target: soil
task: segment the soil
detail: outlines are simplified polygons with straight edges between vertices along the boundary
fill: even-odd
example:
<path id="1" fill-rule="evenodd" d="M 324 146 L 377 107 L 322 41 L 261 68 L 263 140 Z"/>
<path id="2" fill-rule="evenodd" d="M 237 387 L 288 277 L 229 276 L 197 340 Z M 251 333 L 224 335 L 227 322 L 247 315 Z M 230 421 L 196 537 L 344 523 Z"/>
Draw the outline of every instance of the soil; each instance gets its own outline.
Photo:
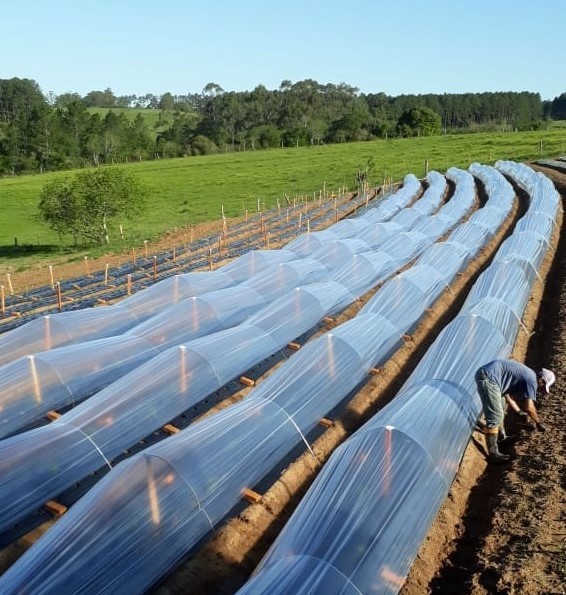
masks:
<path id="1" fill-rule="evenodd" d="M 566 372 L 566 286 L 564 277 L 566 244 L 561 219 L 551 249 L 523 320 L 525 327 L 515 346 L 513 357 L 534 367 L 546 366 L 556 372 L 558 382 L 550 394 L 539 401 L 538 408 L 547 432 L 530 431 L 527 427 L 509 424 L 508 431 L 519 437 L 508 450 L 513 459 L 505 466 L 487 466 L 483 438 L 479 433 L 472 436 L 453 486 L 417 557 L 402 591 L 402 595 L 442 594 L 566 594 L 566 429 L 561 385 Z M 523 200 L 508 224 L 465 273 L 437 303 L 417 330 L 407 339 L 403 348 L 361 388 L 345 411 L 312 445 L 316 458 L 307 453 L 288 466 L 271 487 L 263 493 L 260 501 L 243 508 L 237 516 L 228 520 L 203 546 L 151 591 L 162 595 L 197 593 L 233 594 L 247 579 L 332 451 L 365 421 L 393 397 L 440 330 L 457 312 L 471 286 L 524 209 Z M 0 569 L 4 569 L 28 547 L 46 527 L 42 527 L 0 553 Z M 354 315 L 369 297 L 369 293 L 319 332 L 324 332 Z M 566 197 L 566 175 L 532 165 L 553 179 L 564 201 Z M 61 279 L 83 273 L 84 263 L 60 264 Z M 44 271 L 39 283 L 32 270 L 12 275 L 15 282 L 45 284 Z M 213 223 L 195 232 L 195 238 L 217 230 Z M 176 239 L 170 236 L 162 241 L 167 248 Z M 252 389 L 246 389 L 232 399 L 243 398 Z"/>

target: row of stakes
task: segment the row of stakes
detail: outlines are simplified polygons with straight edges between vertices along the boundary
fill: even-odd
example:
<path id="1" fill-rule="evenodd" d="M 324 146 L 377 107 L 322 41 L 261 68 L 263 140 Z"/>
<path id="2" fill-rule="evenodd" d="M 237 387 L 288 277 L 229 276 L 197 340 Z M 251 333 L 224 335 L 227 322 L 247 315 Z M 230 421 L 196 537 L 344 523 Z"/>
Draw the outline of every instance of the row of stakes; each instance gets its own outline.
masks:
<path id="1" fill-rule="evenodd" d="M 49 265 L 50 284 L 57 296 L 58 311 L 62 311 L 62 295 L 60 282 L 55 282 L 54 277 L 53 266 Z M 263 216 L 260 211 L 260 230 L 266 250 L 270 245 L 270 234 Z M 222 205 L 223 233 L 218 239 L 218 254 L 222 257 L 222 240 L 226 246 L 228 235 L 226 219 Z M 6 317 L 6 291 L 4 285 L 0 285 L 0 308 L 2 317 Z M 209 245 L 208 256 L 208 268 L 211 272 L 213 268 L 213 250 Z M 153 279 L 157 280 L 158 273 L 157 256 L 153 256 Z M 132 275 L 128 273 L 126 285 L 127 295 L 131 295 L 132 285 Z M 339 212 L 337 206 L 337 200 L 339 195 L 333 197 L 335 216 L 335 222 L 339 221 Z M 10 295 L 14 296 L 14 290 L 10 274 L 6 273 Z M 106 262 L 105 269 L 104 284 L 109 285 L 109 264 Z M 91 276 L 88 255 L 84 259 L 87 278 Z M 303 225 L 303 213 L 299 212 L 297 217 L 299 230 Z M 177 259 L 175 243 L 172 248 L 172 257 L 174 263 Z M 148 240 L 144 241 L 145 258 L 148 259 Z M 310 233 L 310 219 L 306 219 L 306 233 Z M 132 247 L 132 261 L 136 263 L 136 249 Z M 291 209 L 287 207 L 286 220 L 289 224 L 289 213 Z M 191 228 L 190 245 L 193 240 L 193 228 Z M 369 202 L 369 193 L 366 197 L 366 207 Z M 248 209 L 245 213 L 246 223 L 248 219 Z M 292 209 L 296 210 L 296 197 Z M 281 209 L 278 199 L 277 205 L 279 213 Z M 305 202 L 305 213 L 306 215 L 308 202 Z M 322 204 L 322 190 L 320 196 L 320 204 Z M 185 240 L 185 250 L 188 244 Z M 228 252 L 226 248 L 226 256 Z"/>

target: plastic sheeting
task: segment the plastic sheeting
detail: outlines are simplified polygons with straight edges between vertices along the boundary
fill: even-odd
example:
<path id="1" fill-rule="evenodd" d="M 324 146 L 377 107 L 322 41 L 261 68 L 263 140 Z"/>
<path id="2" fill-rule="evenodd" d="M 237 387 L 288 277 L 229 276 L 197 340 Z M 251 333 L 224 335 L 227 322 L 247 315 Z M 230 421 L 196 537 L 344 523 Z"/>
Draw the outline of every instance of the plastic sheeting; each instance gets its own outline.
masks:
<path id="1" fill-rule="evenodd" d="M 11 381 L 6 391 L 0 393 L 0 405 L 9 403 L 0 416 L 0 437 L 5 437 L 37 420 L 50 410 L 72 405 L 91 395 L 156 354 L 154 348 L 161 351 L 172 345 L 239 324 L 251 314 L 295 284 L 328 278 L 329 270 L 344 268 L 351 262 L 355 254 L 369 252 L 369 244 L 356 238 L 337 240 L 331 239 L 313 253 L 313 258 L 294 260 L 296 255 L 292 250 L 250 252 L 222 268 L 222 284 L 229 278 L 240 281 L 240 284 L 179 301 L 180 296 L 198 281 L 200 288 L 207 287 L 212 281 L 206 276 L 172 279 L 174 304 L 127 331 L 124 336 L 96 343 L 91 342 L 76 351 L 73 345 L 48 353 L 40 352 L 36 357 L 45 365 L 33 367 L 32 385 L 28 377 L 28 363 L 16 360 L 6 372 Z M 393 239 L 385 240 L 383 250 L 387 253 L 397 252 L 397 265 L 417 256 L 434 238 L 412 233 L 405 238 L 399 234 Z M 137 346 L 136 357 L 120 363 L 122 346 L 131 343 Z M 135 304 L 154 304 L 155 289 L 148 301 L 138 297 Z M 87 361 L 83 363 L 77 355 L 89 351 Z M 370 286 L 373 276 L 366 277 L 366 288 Z M 426 192 L 434 198 L 434 186 Z M 348 279 L 341 275 L 344 285 L 348 286 Z M 395 195 L 387 200 L 394 203 Z"/>
<path id="2" fill-rule="evenodd" d="M 516 297 L 516 279 L 526 279 L 521 264 L 496 262 L 483 273 L 459 315 L 443 330 L 404 385 L 398 396 L 335 452 L 250 580 L 239 593 L 284 592 L 307 593 L 323 584 L 325 593 L 398 593 L 422 542 L 452 482 L 472 430 L 481 410 L 481 404 L 475 389 L 474 372 L 483 362 L 510 354 L 520 323 L 513 309 L 524 303 L 523 296 Z M 555 212 L 558 195 L 545 188 L 546 200 L 535 184 L 528 185 L 529 173 L 522 173 L 533 204 L 545 204 L 549 212 Z M 526 254 L 525 261 L 532 263 L 532 254 Z"/>
<path id="3" fill-rule="evenodd" d="M 189 273 L 168 278 L 114 305 L 47 315 L 31 321 L 0 336 L 0 365 L 4 365 L 20 357 L 66 345 L 106 337 L 118 335 L 169 306 L 183 299 L 227 287 L 236 283 L 232 276 L 215 271 L 210 273 Z"/>
<path id="4" fill-rule="evenodd" d="M 0 366 L 24 356 L 66 345 L 120 334 L 166 308 L 186 298 L 222 289 L 243 281 L 276 264 L 286 262 L 297 257 L 312 254 L 314 245 L 319 248 L 325 243 L 314 234 L 305 234 L 284 249 L 269 251 L 250 251 L 217 271 L 207 272 L 193 272 L 168 278 L 112 306 L 53 314 L 42 317 L 0 336 Z M 351 237 L 355 235 L 367 240 L 372 247 L 381 242 L 384 234 L 395 232 L 395 227 L 390 226 L 389 231 L 372 226 L 369 220 L 343 220 L 335 225 L 336 231 L 325 230 L 321 233 L 333 238 Z M 409 175 L 406 180 L 407 186 L 398 195 L 394 194 L 379 203 L 395 205 L 399 208 L 418 192 L 421 186 L 415 176 Z M 436 180 L 435 186 L 440 188 L 442 176 L 434 171 L 429 175 Z M 294 252 L 291 248 L 295 245 L 304 248 Z M 359 233 L 362 228 L 367 229 L 365 234 Z"/>
<path id="5" fill-rule="evenodd" d="M 0 437 L 5 437 L 38 420 L 49 411 L 76 404 L 109 384 L 170 346 L 239 324 L 268 303 L 263 294 L 273 298 L 285 292 L 303 277 L 309 280 L 329 275 L 329 270 L 319 264 L 317 268 L 312 262 L 283 264 L 276 275 L 269 270 L 259 274 L 256 283 L 263 293 L 243 284 L 184 300 L 147 320 L 120 336 L 66 346 L 19 359 L 1 368 L 2 375 L 5 380 L 0 391 Z"/>
<path id="6" fill-rule="evenodd" d="M 344 283 L 330 282 L 297 288 L 249 318 L 240 329 L 218 333 L 179 348 L 172 348 L 110 386 L 88 402 L 49 426 L 27 434 L 28 440 L 21 438 L 0 444 L 2 486 L 10 485 L 10 489 L 3 489 L 0 501 L 0 527 L 5 527 L 101 465 L 101 460 L 110 461 L 122 451 L 188 408 L 258 361 L 272 354 L 291 340 L 308 330 L 324 317 L 340 310 L 378 281 L 383 280 L 404 263 L 383 252 L 363 254 L 364 262 L 370 263 L 363 270 L 365 276 L 360 276 L 358 267 L 347 265 L 335 274 Z M 278 265 L 275 270 L 291 267 L 306 271 L 306 279 L 313 270 L 312 261 L 306 259 Z M 213 368 L 229 365 L 230 373 L 212 375 L 203 372 L 201 361 L 207 361 Z M 203 345 L 215 345 L 208 357 L 195 357 L 195 349 L 200 353 Z M 245 346 L 245 359 L 234 357 L 234 341 L 240 350 Z M 69 424 L 81 430 L 70 437 Z M 71 449 L 73 440 L 77 442 L 77 449 Z M 91 450 L 89 458 L 84 453 L 86 448 Z M 30 480 L 36 489 L 29 490 Z M 257 335 L 260 328 L 265 336 Z"/>
<path id="7" fill-rule="evenodd" d="M 97 468 L 103 459 L 107 464 L 123 450 L 206 396 L 259 360 L 272 354 L 291 340 L 309 329 L 323 317 L 343 308 L 357 296 L 388 276 L 416 254 L 418 245 L 413 245 L 402 261 L 382 251 L 366 253 L 362 256 L 348 251 L 352 263 L 347 263 L 333 276 L 343 284 L 332 282 L 299 288 L 251 317 L 244 326 L 236 331 L 220 332 L 206 339 L 170 349 L 101 392 L 93 399 L 48 427 L 29 433 L 27 442 L 24 438 L 4 442 L 1 447 L 2 453 L 4 486 L 10 484 L 10 490 L 3 489 L 1 526 L 5 527 L 50 497 Z M 286 286 L 300 280 L 308 282 L 326 276 L 328 272 L 316 259 L 301 259 L 279 263 L 262 274 L 255 275 L 234 290 L 215 293 L 223 297 L 250 287 L 271 299 Z M 134 330 L 134 334 L 153 336 L 147 329 L 158 329 L 159 336 L 171 334 L 167 327 L 177 328 L 179 316 L 171 321 L 170 308 L 165 315 L 161 315 Z M 240 348 L 246 346 L 244 359 L 235 357 L 232 343 L 238 336 Z M 213 344 L 216 357 L 195 355 L 195 350 L 200 353 L 206 344 Z M 197 316 L 193 313 L 189 318 L 201 327 L 206 316 Z M 120 340 L 110 358 L 119 363 Z M 222 362 L 229 364 L 230 373 L 220 374 L 217 369 L 224 367 Z M 92 378 L 83 380 L 92 392 Z M 67 350 L 61 350 L 58 358 L 63 361 Z M 69 432 L 69 424 L 75 426 L 80 432 Z M 91 457 L 84 456 L 84 447 L 91 450 Z M 207 380 L 203 383 L 190 381 L 195 377 Z M 201 301 L 195 299 L 187 302 L 193 306 Z M 175 310 L 187 307 L 183 301 Z M 77 442 L 77 448 L 71 450 L 72 441 Z M 362 257 L 364 266 L 356 264 Z M 211 377 L 207 369 L 216 370 Z M 36 488 L 29 490 L 30 480 Z M 141 416 L 139 422 L 135 422 L 136 414 Z M 208 362 L 205 370 L 200 362 Z"/>
<path id="8" fill-rule="evenodd" d="M 241 402 L 117 466 L 10 569 L 0 581 L 0 587 L 10 593 L 18 584 L 41 585 L 46 592 L 58 590 L 63 585 L 72 591 L 87 585 L 94 590 L 118 590 L 124 584 L 136 591 L 148 586 L 215 526 L 236 502 L 243 488 L 254 484 L 283 459 L 298 442 L 304 440 L 319 418 L 339 404 L 366 376 L 369 367 L 384 361 L 402 342 L 402 330 L 389 323 L 390 311 L 365 313 L 307 345 Z M 435 283 L 428 297 L 430 305 L 449 280 L 444 283 Z M 108 524 L 99 522 L 103 511 Z M 60 562 L 72 558 L 72 566 Z M 102 559 L 113 560 L 110 566 Z M 396 307 L 403 309 L 402 300 Z"/>

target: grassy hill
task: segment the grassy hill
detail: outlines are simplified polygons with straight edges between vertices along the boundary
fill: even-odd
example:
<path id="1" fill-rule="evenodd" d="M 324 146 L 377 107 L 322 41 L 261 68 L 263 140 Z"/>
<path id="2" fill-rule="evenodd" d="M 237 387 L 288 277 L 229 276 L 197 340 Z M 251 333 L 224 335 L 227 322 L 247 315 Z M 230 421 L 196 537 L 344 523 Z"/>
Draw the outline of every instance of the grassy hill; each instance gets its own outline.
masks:
<path id="1" fill-rule="evenodd" d="M 257 210 L 258 200 L 262 211 L 274 207 L 279 199 L 284 205 L 283 197 L 317 192 L 324 187 L 329 191 L 345 186 L 352 188 L 357 170 L 364 169 L 371 160 L 375 165 L 367 177 L 372 184 L 380 185 L 385 177 L 399 182 L 408 172 L 423 177 L 427 167 L 444 173 L 451 166 L 466 168 L 474 161 L 492 165 L 497 159 L 523 160 L 566 154 L 566 129 L 555 128 L 543 131 L 456 135 L 408 139 L 397 139 L 302 148 L 291 148 L 233 153 L 120 165 L 134 173 L 150 188 L 149 205 L 143 218 L 134 222 L 114 221 L 110 226 L 111 250 L 122 250 L 159 236 L 172 228 L 220 218 L 222 206 L 227 217 L 233 217 Z M 33 246 L 35 252 L 59 250 L 60 238 L 36 218 L 40 191 L 48 180 L 57 177 L 74 176 L 73 172 L 58 172 L 48 174 L 0 179 L 0 203 L 2 207 L 0 222 L 0 263 L 9 255 L 11 259 L 19 254 L 14 249 L 14 244 Z M 122 222 L 127 240 L 120 242 L 118 227 Z M 63 238 L 63 246 L 70 246 L 71 238 Z"/>

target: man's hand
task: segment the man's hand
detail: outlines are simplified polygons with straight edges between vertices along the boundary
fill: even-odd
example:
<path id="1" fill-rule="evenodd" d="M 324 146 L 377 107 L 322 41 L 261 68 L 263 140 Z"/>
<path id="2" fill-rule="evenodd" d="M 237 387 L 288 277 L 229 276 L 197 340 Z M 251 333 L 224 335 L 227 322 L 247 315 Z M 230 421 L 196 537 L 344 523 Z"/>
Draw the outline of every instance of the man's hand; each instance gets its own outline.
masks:
<path id="1" fill-rule="evenodd" d="M 517 415 L 524 419 L 528 418 L 528 413 L 526 411 L 520 410 L 518 412 L 517 410 Z"/>

